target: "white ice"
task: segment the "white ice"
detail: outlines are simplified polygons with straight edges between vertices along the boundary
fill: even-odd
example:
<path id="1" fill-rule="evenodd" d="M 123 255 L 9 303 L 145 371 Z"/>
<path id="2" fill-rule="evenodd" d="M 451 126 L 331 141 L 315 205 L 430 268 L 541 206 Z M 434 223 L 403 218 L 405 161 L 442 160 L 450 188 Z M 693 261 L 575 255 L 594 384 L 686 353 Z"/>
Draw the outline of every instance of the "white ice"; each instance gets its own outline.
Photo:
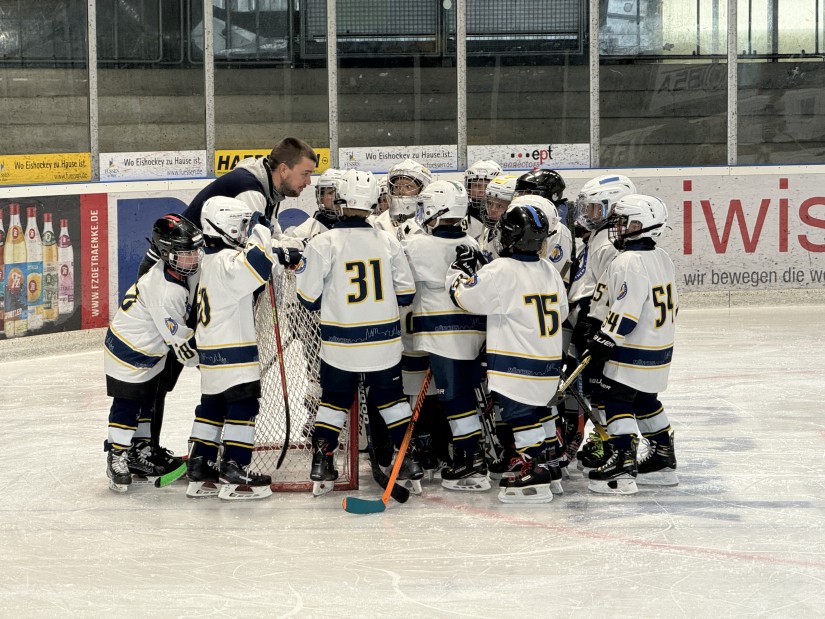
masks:
<path id="1" fill-rule="evenodd" d="M 55 355 L 55 346 L 77 346 L 69 338 L 5 342 L 0 355 L 0 617 L 209 617 L 348 616 L 365 617 L 823 617 L 822 592 L 825 587 L 825 356 L 822 351 L 825 313 L 821 307 L 683 310 L 669 389 L 661 396 L 676 432 L 680 485 L 627 497 L 594 496 L 578 474 L 565 484 L 566 495 L 542 506 L 504 506 L 493 493 L 464 495 L 425 485 L 425 494 L 374 516 L 351 515 L 341 508 L 344 494 L 377 499 L 381 492 L 362 466 L 361 490 L 313 498 L 308 494 L 277 494 L 267 501 L 240 504 L 186 499 L 182 483 L 164 489 L 142 488 L 119 496 L 107 488 L 103 447 L 108 410 L 100 349 Z M 168 402 L 163 444 L 181 453 L 185 448 L 197 391 L 197 373 L 189 369 Z M 18 358 L 16 351 L 31 344 L 43 348 L 35 359 Z"/>

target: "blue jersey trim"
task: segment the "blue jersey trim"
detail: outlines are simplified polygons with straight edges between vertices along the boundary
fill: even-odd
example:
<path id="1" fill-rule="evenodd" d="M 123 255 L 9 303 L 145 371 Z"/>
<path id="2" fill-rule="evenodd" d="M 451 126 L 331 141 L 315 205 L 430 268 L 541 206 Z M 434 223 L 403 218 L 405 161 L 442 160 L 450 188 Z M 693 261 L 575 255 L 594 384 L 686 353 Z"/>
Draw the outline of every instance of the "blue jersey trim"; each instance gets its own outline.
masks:
<path id="1" fill-rule="evenodd" d="M 397 304 L 402 307 L 408 306 L 412 304 L 415 296 L 415 292 L 411 294 L 404 294 L 396 295 Z"/>
<path id="2" fill-rule="evenodd" d="M 217 348 L 199 349 L 199 363 L 203 366 L 213 367 L 251 363 L 259 361 L 259 354 L 257 345 L 253 345 L 233 346 L 229 346 Z"/>
<path id="3" fill-rule="evenodd" d="M 673 347 L 658 349 L 646 349 L 634 348 L 627 346 L 620 346 L 615 349 L 610 360 L 617 363 L 642 367 L 652 367 L 665 366 L 671 363 L 673 351 Z"/>
<path id="4" fill-rule="evenodd" d="M 618 331 L 618 335 L 622 336 L 626 336 L 634 330 L 638 322 L 627 317 L 623 317 L 620 321 Z"/>
<path id="5" fill-rule="evenodd" d="M 255 245 L 254 247 L 248 250 L 246 254 L 248 262 L 261 279 L 266 280 L 270 277 L 272 269 L 272 262 L 265 252 Z"/>
<path id="6" fill-rule="evenodd" d="M 300 293 L 297 293 L 298 301 L 309 311 L 319 311 L 321 307 L 321 301 L 322 297 L 320 295 L 315 301 L 311 301 L 302 296 Z"/>
<path id="7" fill-rule="evenodd" d="M 150 369 L 154 367 L 165 357 L 165 352 L 155 356 L 149 355 L 134 349 L 128 344 L 117 336 L 110 328 L 107 331 L 105 338 L 105 345 L 111 354 L 121 361 L 135 368 L 144 369 Z"/>
<path id="8" fill-rule="evenodd" d="M 478 315 L 463 313 L 449 313 L 451 314 L 423 315 L 419 315 L 413 314 L 412 323 L 412 327 L 413 333 L 430 333 L 464 331 L 486 331 L 486 317 Z"/>
<path id="9" fill-rule="evenodd" d="M 488 371 L 491 371 L 508 374 L 518 377 L 559 377 L 562 363 L 560 359 L 539 359 L 522 357 L 497 353 L 492 353 L 488 351 L 487 355 Z"/>
<path id="10" fill-rule="evenodd" d="M 387 323 L 347 326 L 324 324 L 320 325 L 322 342 L 340 345 L 355 345 L 384 342 L 399 339 L 401 335 L 400 319 Z"/>

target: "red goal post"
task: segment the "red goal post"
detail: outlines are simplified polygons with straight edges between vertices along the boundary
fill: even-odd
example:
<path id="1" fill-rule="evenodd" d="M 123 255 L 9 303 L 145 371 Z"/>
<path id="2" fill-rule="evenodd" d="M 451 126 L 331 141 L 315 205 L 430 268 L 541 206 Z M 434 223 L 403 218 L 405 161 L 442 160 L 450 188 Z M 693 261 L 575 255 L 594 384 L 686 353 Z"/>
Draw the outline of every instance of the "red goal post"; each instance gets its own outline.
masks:
<path id="1" fill-rule="evenodd" d="M 256 333 L 262 372 L 260 410 L 256 423 L 256 442 L 253 457 L 254 471 L 272 475 L 273 491 L 311 491 L 312 485 L 309 476 L 312 457 L 311 448 L 311 433 L 320 396 L 320 387 L 318 383 L 320 339 L 318 314 L 307 311 L 297 300 L 294 273 L 287 270 L 281 277 L 274 279 L 279 325 L 283 349 L 289 405 L 291 415 L 289 436 L 286 436 L 285 409 L 269 290 L 263 290 L 258 296 L 255 309 Z M 349 420 L 341 434 L 336 460 L 339 477 L 335 484 L 335 490 L 350 490 L 358 488 L 358 410 L 356 401 L 350 412 Z M 288 450 L 280 470 L 275 467 L 285 440 L 288 440 Z M 355 440 L 350 440 L 350 428 L 355 428 Z"/>

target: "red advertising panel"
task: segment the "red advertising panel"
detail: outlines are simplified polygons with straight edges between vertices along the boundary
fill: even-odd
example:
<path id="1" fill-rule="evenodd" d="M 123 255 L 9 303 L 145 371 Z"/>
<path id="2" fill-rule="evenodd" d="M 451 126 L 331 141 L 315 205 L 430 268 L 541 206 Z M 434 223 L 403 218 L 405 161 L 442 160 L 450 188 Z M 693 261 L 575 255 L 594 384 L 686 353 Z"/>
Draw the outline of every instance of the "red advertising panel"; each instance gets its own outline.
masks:
<path id="1" fill-rule="evenodd" d="M 87 329 L 108 326 L 109 287 L 108 282 L 108 202 L 106 194 L 87 194 L 80 196 L 81 245 L 84 249 L 81 254 L 80 286 L 81 290 L 81 329 Z"/>

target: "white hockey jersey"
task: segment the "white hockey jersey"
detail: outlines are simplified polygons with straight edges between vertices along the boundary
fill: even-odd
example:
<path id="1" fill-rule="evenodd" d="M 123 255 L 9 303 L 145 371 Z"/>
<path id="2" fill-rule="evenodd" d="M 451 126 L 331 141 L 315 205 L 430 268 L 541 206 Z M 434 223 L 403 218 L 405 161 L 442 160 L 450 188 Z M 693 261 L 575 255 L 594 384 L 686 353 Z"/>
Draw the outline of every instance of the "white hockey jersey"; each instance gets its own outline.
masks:
<path id="1" fill-rule="evenodd" d="M 558 222 L 554 232 L 548 239 L 542 256 L 551 262 L 556 269 L 562 276 L 564 282 L 569 283 L 571 275 L 569 272 L 572 258 L 572 253 L 573 247 L 572 236 L 568 228 L 563 223 Z"/>
<path id="2" fill-rule="evenodd" d="M 586 246 L 580 258 L 579 270 L 575 277 L 575 282 L 570 291 L 570 304 L 576 303 L 584 298 L 593 296 L 598 282 L 607 270 L 610 264 L 617 255 L 618 251 L 609 239 L 607 228 L 603 228 L 591 233 Z"/>
<path id="3" fill-rule="evenodd" d="M 455 232 L 436 229 L 430 234 L 413 235 L 403 243 L 412 270 L 416 291 L 412 307 L 413 350 L 437 354 L 451 359 L 470 360 L 477 358 L 485 338 L 485 319 L 481 316 L 469 313 L 455 306 L 445 286 L 446 274 L 456 256 L 456 247 L 462 244 L 477 248 L 477 242 L 462 231 Z"/>
<path id="4" fill-rule="evenodd" d="M 600 329 L 618 344 L 603 371 L 606 377 L 646 393 L 657 393 L 666 390 L 675 337 L 675 320 L 678 309 L 678 300 L 674 264 L 663 249 L 635 245 L 619 254 L 609 266 L 604 280 L 607 285 L 605 291 L 609 312 Z"/>
<path id="5" fill-rule="evenodd" d="M 196 335 L 200 359 L 202 393 L 210 395 L 222 393 L 235 386 L 260 380 L 260 366 L 254 319 L 254 293 L 266 283 L 273 269 L 271 231 L 262 225 L 255 225 L 243 251 L 226 248 L 207 248 L 202 264 L 198 296 L 198 321 Z"/>
<path id="6" fill-rule="evenodd" d="M 446 283 L 454 302 L 467 311 L 487 315 L 487 376 L 490 389 L 521 403 L 538 406 L 545 406 L 556 392 L 562 361 L 562 323 L 568 315 L 568 305 L 564 285 L 560 275 L 550 263 L 536 256 L 517 255 L 510 258 L 500 258 L 482 267 L 474 276 L 470 277 L 452 269 L 447 273 Z"/>
<path id="7" fill-rule="evenodd" d="M 164 367 L 163 360 L 171 348 L 181 361 L 192 366 L 197 365 L 198 361 L 193 330 L 185 325 L 193 304 L 197 275 L 182 280 L 170 273 L 163 262 L 157 262 L 126 292 L 106 334 L 104 342 L 105 347 L 104 368 L 106 375 L 121 381 L 131 383 L 143 383 L 157 376 Z"/>
<path id="8" fill-rule="evenodd" d="M 321 344 L 320 357 L 334 367 L 351 372 L 375 371 L 389 368 L 400 362 L 402 349 L 399 306 L 411 305 L 415 291 L 412 274 L 400 242 L 388 233 L 374 228 L 363 219 L 352 217 L 341 220 L 331 231 L 311 239 L 296 270 L 298 299 L 310 310 L 320 309 Z"/>

